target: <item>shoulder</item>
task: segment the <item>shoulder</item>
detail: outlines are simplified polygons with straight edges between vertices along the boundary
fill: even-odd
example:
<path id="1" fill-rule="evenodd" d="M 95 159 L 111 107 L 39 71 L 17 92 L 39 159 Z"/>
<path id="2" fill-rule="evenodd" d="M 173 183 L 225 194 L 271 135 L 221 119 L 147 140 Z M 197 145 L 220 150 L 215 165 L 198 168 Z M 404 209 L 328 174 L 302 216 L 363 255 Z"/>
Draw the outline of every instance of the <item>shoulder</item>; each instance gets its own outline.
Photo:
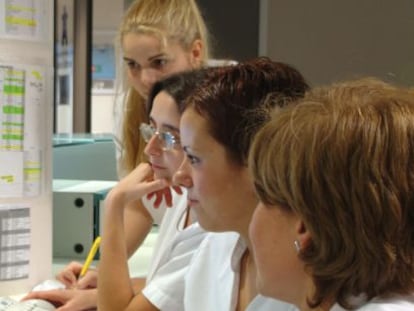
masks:
<path id="1" fill-rule="evenodd" d="M 201 245 L 204 248 L 209 251 L 213 251 L 213 252 L 221 250 L 226 250 L 228 253 L 229 249 L 232 250 L 237 244 L 240 238 L 240 234 L 233 232 L 222 232 L 218 233 L 214 232 L 209 232 L 206 236 Z"/>
<path id="2" fill-rule="evenodd" d="M 230 265 L 232 256 L 235 248 L 238 244 L 240 238 L 239 234 L 232 232 L 228 232 L 218 233 L 208 232 L 205 237 L 200 244 L 200 246 L 194 256 L 192 262 L 193 267 L 203 267 L 208 269 L 208 267 L 213 270 L 217 267 L 222 267 Z"/>
<path id="3" fill-rule="evenodd" d="M 414 292 L 412 295 L 400 296 L 395 296 L 386 298 L 382 298 L 378 297 L 371 300 L 367 302 L 361 302 L 360 296 L 356 298 L 355 301 L 359 306 L 354 310 L 361 311 L 410 311 L 414 310 Z M 346 310 L 337 304 L 332 307 L 330 311 L 344 311 Z"/>
<path id="4" fill-rule="evenodd" d="M 282 311 L 299 311 L 294 305 L 283 302 L 282 301 L 260 295 L 257 295 L 252 301 L 249 305 L 246 311 L 252 311 L 256 310 L 265 311 L 271 311 L 275 310 Z"/>
<path id="5" fill-rule="evenodd" d="M 392 311 L 410 311 L 414 310 L 414 292 L 412 295 L 402 296 L 398 296 L 387 298 L 375 298 L 370 301 L 356 310 L 361 311 Z"/>

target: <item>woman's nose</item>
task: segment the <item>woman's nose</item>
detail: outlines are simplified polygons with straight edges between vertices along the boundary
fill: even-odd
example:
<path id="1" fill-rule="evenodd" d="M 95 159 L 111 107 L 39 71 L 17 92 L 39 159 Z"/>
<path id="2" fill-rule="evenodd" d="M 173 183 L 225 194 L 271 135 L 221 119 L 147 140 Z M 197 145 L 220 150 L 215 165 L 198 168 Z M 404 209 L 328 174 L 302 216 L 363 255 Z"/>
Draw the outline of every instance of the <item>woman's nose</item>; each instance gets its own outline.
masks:
<path id="1" fill-rule="evenodd" d="M 152 69 L 148 68 L 144 68 L 141 72 L 141 80 L 144 86 L 149 90 L 151 89 L 153 85 L 158 79 L 157 74 L 154 73 Z"/>
<path id="2" fill-rule="evenodd" d="M 192 182 L 192 178 L 191 178 L 189 165 L 187 157 L 184 157 L 184 159 L 180 166 L 173 176 L 173 183 L 181 186 L 187 188 L 191 188 L 193 184 Z"/>
<path id="3" fill-rule="evenodd" d="M 154 134 L 147 143 L 145 149 L 144 148 L 144 153 L 148 156 L 159 156 L 161 155 L 163 151 L 160 145 L 159 139 L 158 138 L 156 134 Z"/>

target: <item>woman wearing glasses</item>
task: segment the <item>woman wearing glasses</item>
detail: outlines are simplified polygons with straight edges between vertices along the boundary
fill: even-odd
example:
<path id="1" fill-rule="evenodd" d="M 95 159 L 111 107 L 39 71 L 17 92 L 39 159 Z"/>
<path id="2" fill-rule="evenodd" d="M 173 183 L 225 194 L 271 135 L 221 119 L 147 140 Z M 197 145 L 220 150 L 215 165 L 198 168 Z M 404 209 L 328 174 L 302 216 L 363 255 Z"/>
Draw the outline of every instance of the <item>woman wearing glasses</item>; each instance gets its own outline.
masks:
<path id="1" fill-rule="evenodd" d="M 121 95 L 117 101 L 115 110 L 116 127 L 115 140 L 117 152 L 118 173 L 121 178 L 127 175 L 140 163 L 147 160 L 144 151 L 145 143 L 137 130 L 142 122 L 148 122 L 145 106 L 150 90 L 155 82 L 175 73 L 202 67 L 206 64 L 209 57 L 208 34 L 203 18 L 195 0 L 172 0 L 168 1 L 154 0 L 134 0 L 120 23 L 116 45 L 122 55 L 123 63 L 118 72 L 125 74 L 120 81 L 124 84 L 119 86 Z M 140 246 L 150 231 L 153 224 L 160 224 L 167 207 L 173 205 L 174 198 L 180 194 L 175 193 L 173 188 L 168 187 L 157 192 L 150 198 L 145 197 L 140 201 L 136 201 L 127 208 L 125 214 L 125 226 L 128 256 L 132 255 Z M 73 291 L 72 288 L 82 289 L 96 287 L 96 271 L 92 269 L 81 279 L 77 279 L 83 264 L 76 262 L 72 262 L 59 273 L 57 278 L 66 285 L 68 291 L 53 291 L 49 293 L 41 293 L 43 297 L 57 300 L 69 310 L 81 309 L 85 305 L 96 304 L 96 297 L 85 291 Z M 145 284 L 145 280 L 135 280 L 135 284 L 140 287 Z M 179 188 L 174 188 L 179 192 Z"/>
<path id="2" fill-rule="evenodd" d="M 99 290 L 95 288 L 78 290 L 80 288 L 42 292 L 33 292 L 25 298 L 37 298 L 49 300 L 59 305 L 65 304 L 65 310 L 83 310 L 95 308 L 99 303 L 99 310 L 126 310 L 130 308 L 137 310 L 182 310 L 184 276 L 193 253 L 203 238 L 205 233 L 197 224 L 193 224 L 193 217 L 187 210 L 187 197 L 185 192 L 172 198 L 173 208 L 167 209 L 161 223 L 148 274 L 142 283 L 131 282 L 128 267 L 128 240 L 126 236 L 125 223 L 127 208 L 150 193 L 171 186 L 171 178 L 183 160 L 184 154 L 180 145 L 179 122 L 185 99 L 189 94 L 204 78 L 206 71 L 201 69 L 171 76 L 156 83 L 148 97 L 147 108 L 149 112 L 149 124 L 143 122 L 137 132 L 141 132 L 142 138 L 147 144 L 144 151 L 150 162 L 140 164 L 111 190 L 105 201 L 105 217 L 97 281 Z"/>
<path id="3" fill-rule="evenodd" d="M 147 144 L 144 150 L 149 159 L 149 163 L 142 163 L 128 175 L 120 181 L 118 185 L 110 191 L 105 202 L 105 217 L 101 250 L 101 256 L 98 274 L 98 302 L 99 310 L 125 310 L 129 309 L 148 310 L 181 310 L 184 284 L 184 276 L 193 253 L 203 238 L 205 233 L 197 223 L 193 223 L 192 215 L 187 210 L 187 197 L 185 193 L 181 196 L 177 196 L 173 202 L 173 208 L 167 210 L 160 227 L 159 234 L 145 288 L 137 294 L 130 282 L 128 267 L 128 254 L 124 227 L 125 207 L 146 195 L 170 185 L 171 178 L 183 160 L 184 154 L 181 147 L 179 130 L 180 112 L 188 95 L 204 77 L 206 71 L 200 70 L 172 76 L 155 84 L 148 98 L 149 124 L 142 123 L 140 129 L 142 137 Z"/>

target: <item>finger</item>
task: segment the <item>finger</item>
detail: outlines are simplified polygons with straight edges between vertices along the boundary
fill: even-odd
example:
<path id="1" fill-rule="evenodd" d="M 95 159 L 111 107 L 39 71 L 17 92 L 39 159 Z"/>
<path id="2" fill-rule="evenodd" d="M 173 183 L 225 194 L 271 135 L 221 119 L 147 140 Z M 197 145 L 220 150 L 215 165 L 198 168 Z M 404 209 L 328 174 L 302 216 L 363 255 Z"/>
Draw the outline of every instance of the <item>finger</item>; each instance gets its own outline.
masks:
<path id="1" fill-rule="evenodd" d="M 74 286 L 77 282 L 77 276 L 73 271 L 64 269 L 60 274 L 58 274 L 56 278 L 61 282 L 68 288 L 70 288 Z"/>
<path id="2" fill-rule="evenodd" d="M 82 263 L 76 261 L 72 261 L 66 266 L 64 270 L 68 270 L 73 271 L 74 274 L 79 274 L 82 269 L 83 265 Z"/>
<path id="3" fill-rule="evenodd" d="M 141 169 L 145 172 L 151 172 L 152 174 L 152 168 L 150 163 L 146 162 L 141 162 L 138 166 L 138 167 L 143 168 Z"/>
<path id="4" fill-rule="evenodd" d="M 166 203 L 167 207 L 172 207 L 172 197 L 171 190 L 169 187 L 168 190 L 164 192 L 165 196 Z"/>
<path id="5" fill-rule="evenodd" d="M 78 262 L 73 261 L 67 265 L 60 273 L 56 275 L 56 278 L 67 286 L 69 285 L 70 286 L 76 283 L 77 278 L 83 266 L 82 264 Z"/>
<path id="6" fill-rule="evenodd" d="M 58 302 L 63 304 L 67 302 L 68 301 L 70 297 L 68 297 L 67 292 L 67 290 L 52 290 L 48 291 L 39 291 L 31 292 L 22 299 L 22 300 L 35 299 L 41 299 L 49 301 Z"/>
<path id="7" fill-rule="evenodd" d="M 155 200 L 153 204 L 154 208 L 158 208 L 160 205 L 162 201 L 163 196 L 162 191 L 157 191 L 155 194 L 156 199 Z"/>
<path id="8" fill-rule="evenodd" d="M 143 183 L 140 185 L 142 191 L 146 194 L 146 193 L 150 193 L 158 191 L 168 186 L 168 184 L 166 180 L 162 179 L 152 181 Z"/>
<path id="9" fill-rule="evenodd" d="M 79 279 L 76 285 L 76 288 L 79 289 L 96 288 L 97 286 L 97 275 L 96 271 L 88 271 L 85 276 Z"/>
<path id="10" fill-rule="evenodd" d="M 183 193 L 182 188 L 178 186 L 172 186 L 173 189 L 177 194 L 182 195 Z"/>

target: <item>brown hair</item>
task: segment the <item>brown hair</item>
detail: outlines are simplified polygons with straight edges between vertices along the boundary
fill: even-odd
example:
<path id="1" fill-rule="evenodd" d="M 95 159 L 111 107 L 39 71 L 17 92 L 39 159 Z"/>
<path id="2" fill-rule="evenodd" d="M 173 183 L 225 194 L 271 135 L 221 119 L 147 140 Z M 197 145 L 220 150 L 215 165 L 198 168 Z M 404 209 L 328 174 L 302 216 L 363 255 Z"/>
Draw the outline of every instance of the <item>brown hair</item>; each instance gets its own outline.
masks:
<path id="1" fill-rule="evenodd" d="M 155 97 L 161 92 L 163 91 L 170 95 L 174 100 L 177 105 L 177 109 L 182 112 L 186 104 L 186 101 L 189 96 L 194 90 L 198 84 L 202 83 L 205 78 L 209 69 L 203 68 L 181 72 L 174 74 L 155 83 L 148 97 L 146 107 L 147 114 L 149 115 L 152 109 Z"/>
<path id="2" fill-rule="evenodd" d="M 285 109 L 274 115 L 271 121 L 258 132 L 248 161 L 254 177 L 256 189 L 261 201 L 268 205 L 276 205 L 287 212 L 293 212 L 301 217 L 312 238 L 310 245 L 301 251 L 300 255 L 314 281 L 315 291 L 313 297 L 307 297 L 310 307 L 317 307 L 328 297 L 336 299 L 345 309 L 351 306 L 349 298 L 363 293 L 370 299 L 376 296 L 413 293 L 414 287 L 414 97 L 404 90 L 371 78 L 313 90 L 295 107 Z"/>
<path id="3" fill-rule="evenodd" d="M 302 96 L 309 87 L 304 78 L 296 69 L 287 64 L 272 61 L 264 56 L 232 66 L 215 68 L 214 72 L 210 71 L 208 77 L 204 82 L 188 99 L 188 104 L 207 120 L 209 132 L 215 139 L 225 147 L 230 158 L 240 165 L 246 165 L 249 147 L 253 137 L 259 128 L 268 118 L 271 109 L 276 106 L 281 106 Z M 264 102 L 269 95 L 273 100 Z"/>

